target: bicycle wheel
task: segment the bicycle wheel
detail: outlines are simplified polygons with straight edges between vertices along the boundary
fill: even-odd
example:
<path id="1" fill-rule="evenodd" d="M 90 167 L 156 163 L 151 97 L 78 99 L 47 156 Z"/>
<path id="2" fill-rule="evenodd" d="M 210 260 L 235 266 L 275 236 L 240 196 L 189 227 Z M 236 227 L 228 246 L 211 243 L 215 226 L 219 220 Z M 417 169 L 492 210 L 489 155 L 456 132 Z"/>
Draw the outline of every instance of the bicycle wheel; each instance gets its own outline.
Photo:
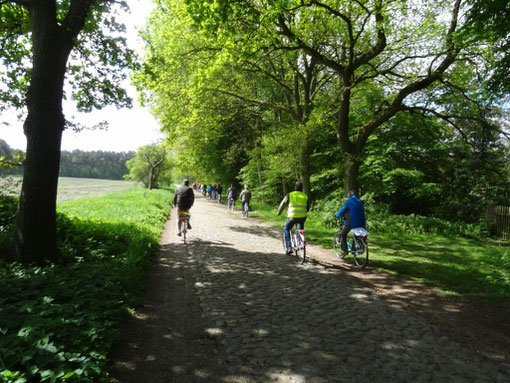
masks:
<path id="1" fill-rule="evenodd" d="M 295 234 L 294 235 L 294 240 L 295 246 L 294 250 L 297 258 L 297 262 L 300 264 L 304 263 L 306 259 L 306 249 L 305 242 L 303 241 L 301 236 L 297 233 Z"/>
<path id="2" fill-rule="evenodd" d="M 286 250 L 287 248 L 286 246 L 285 233 L 283 229 L 281 233 L 282 245 L 283 249 Z"/>
<path id="3" fill-rule="evenodd" d="M 187 225 L 187 224 L 186 220 L 181 220 L 181 231 L 184 244 L 185 243 L 186 243 Z"/>
<path id="4" fill-rule="evenodd" d="M 333 235 L 333 246 L 336 256 L 344 260 L 345 256 L 342 252 L 341 245 L 341 238 L 340 231 L 339 231 Z"/>
<path id="5" fill-rule="evenodd" d="M 368 261 L 369 253 L 368 246 L 362 238 L 356 236 L 355 239 L 355 248 L 353 252 L 353 255 L 355 263 L 358 268 L 363 268 L 367 265 Z"/>

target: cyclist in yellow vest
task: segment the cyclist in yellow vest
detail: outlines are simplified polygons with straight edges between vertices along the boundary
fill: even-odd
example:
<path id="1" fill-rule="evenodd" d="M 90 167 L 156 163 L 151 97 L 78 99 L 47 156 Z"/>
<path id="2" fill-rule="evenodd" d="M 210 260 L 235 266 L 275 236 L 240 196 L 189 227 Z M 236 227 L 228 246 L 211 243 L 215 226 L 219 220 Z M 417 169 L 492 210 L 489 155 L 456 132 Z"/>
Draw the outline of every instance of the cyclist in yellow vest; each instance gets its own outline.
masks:
<path id="1" fill-rule="evenodd" d="M 287 254 L 292 253 L 291 246 L 290 233 L 295 223 L 299 229 L 304 229 L 304 226 L 310 206 L 310 202 L 307 195 L 303 191 L 303 183 L 299 181 L 295 185 L 295 191 L 287 194 L 281 202 L 278 209 L 277 215 L 280 215 L 285 208 L 287 204 L 289 205 L 288 209 L 287 220 L 284 226 L 284 232 L 287 250 Z"/>

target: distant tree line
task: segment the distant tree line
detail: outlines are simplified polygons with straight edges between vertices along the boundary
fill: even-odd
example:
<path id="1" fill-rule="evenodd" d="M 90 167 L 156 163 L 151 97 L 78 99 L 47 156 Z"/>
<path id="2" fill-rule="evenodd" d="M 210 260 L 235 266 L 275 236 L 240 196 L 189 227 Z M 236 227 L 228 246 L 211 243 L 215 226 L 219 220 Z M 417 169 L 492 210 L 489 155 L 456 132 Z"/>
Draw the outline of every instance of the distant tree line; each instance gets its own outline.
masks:
<path id="1" fill-rule="evenodd" d="M 60 162 L 60 176 L 68 177 L 89 178 L 120 180 L 124 179 L 124 175 L 130 173 L 125 163 L 134 156 L 134 152 L 87 151 L 78 150 L 72 151 L 62 151 Z M 0 159 L 7 163 L 14 161 L 20 152 L 10 147 L 4 140 L 0 139 Z M 11 164 L 12 166 L 6 167 L 2 170 L 4 174 L 22 174 L 23 170 L 22 166 L 13 166 L 16 164 Z"/>
<path id="2" fill-rule="evenodd" d="M 60 176 L 87 178 L 94 178 L 118 180 L 122 180 L 124 175 L 129 173 L 125 163 L 134 156 L 135 152 L 120 152 L 98 151 L 87 151 L 75 150 L 71 152 L 65 151 L 61 152 L 60 169 Z"/>

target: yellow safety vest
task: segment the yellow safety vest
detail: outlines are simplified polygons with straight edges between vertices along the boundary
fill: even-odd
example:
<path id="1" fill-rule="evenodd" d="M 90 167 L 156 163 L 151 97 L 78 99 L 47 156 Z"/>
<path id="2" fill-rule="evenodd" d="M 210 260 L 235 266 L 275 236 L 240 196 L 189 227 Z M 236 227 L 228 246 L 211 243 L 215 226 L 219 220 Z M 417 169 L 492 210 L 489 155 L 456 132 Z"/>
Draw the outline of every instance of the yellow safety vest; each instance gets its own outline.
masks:
<path id="1" fill-rule="evenodd" d="M 289 199 L 288 218 L 307 218 L 307 207 L 308 197 L 305 193 L 298 191 L 294 191 L 289 194 Z"/>

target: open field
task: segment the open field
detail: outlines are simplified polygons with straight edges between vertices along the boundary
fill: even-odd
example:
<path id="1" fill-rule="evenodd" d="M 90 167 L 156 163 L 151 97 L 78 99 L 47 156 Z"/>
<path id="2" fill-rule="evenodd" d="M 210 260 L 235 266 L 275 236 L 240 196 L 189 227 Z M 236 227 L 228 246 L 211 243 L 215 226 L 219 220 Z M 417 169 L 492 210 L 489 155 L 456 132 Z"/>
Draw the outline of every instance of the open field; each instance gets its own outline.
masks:
<path id="1" fill-rule="evenodd" d="M 87 178 L 60 177 L 59 180 L 57 202 L 59 203 L 74 200 L 79 198 L 105 195 L 107 194 L 120 192 L 126 190 L 137 188 L 137 186 L 132 182 L 117 180 L 91 179 Z M 21 187 L 19 184 L 18 193 Z"/>
<path id="2" fill-rule="evenodd" d="M 86 178 L 81 178 L 59 177 L 58 194 L 57 199 L 58 203 L 77 199 L 79 198 L 97 196 L 120 192 L 126 190 L 137 188 L 137 186 L 132 182 L 117 180 L 90 179 Z"/>

